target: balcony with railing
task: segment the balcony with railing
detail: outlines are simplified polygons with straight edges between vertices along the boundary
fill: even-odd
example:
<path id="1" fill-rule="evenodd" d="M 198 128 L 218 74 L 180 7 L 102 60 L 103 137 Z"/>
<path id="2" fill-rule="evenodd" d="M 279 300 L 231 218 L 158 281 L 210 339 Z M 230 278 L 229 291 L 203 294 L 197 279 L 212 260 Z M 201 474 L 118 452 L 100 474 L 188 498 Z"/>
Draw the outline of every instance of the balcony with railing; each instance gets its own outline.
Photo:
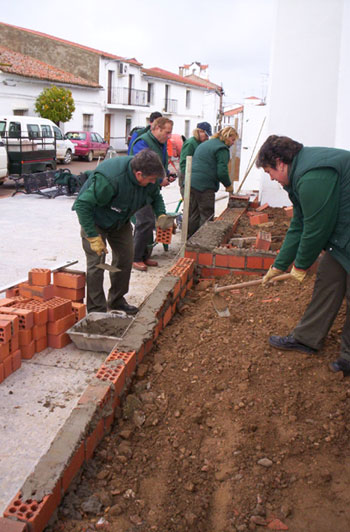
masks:
<path id="1" fill-rule="evenodd" d="M 108 90 L 108 104 L 115 105 L 145 106 L 148 106 L 147 96 L 148 94 L 146 90 L 141 90 L 124 87 L 113 87 Z"/>
<path id="2" fill-rule="evenodd" d="M 164 102 L 164 108 L 163 108 L 165 113 L 177 113 L 177 108 L 178 100 L 172 99 L 165 99 Z"/>

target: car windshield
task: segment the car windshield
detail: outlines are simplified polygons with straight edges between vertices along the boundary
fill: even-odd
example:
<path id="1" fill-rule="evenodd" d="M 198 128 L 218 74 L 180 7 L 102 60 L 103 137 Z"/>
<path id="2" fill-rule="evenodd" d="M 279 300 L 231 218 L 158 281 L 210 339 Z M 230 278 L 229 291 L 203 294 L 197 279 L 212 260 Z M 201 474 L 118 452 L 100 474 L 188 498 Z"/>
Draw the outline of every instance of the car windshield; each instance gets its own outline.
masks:
<path id="1" fill-rule="evenodd" d="M 65 137 L 71 140 L 85 140 L 86 138 L 86 134 L 81 132 L 67 132 L 65 135 Z"/>

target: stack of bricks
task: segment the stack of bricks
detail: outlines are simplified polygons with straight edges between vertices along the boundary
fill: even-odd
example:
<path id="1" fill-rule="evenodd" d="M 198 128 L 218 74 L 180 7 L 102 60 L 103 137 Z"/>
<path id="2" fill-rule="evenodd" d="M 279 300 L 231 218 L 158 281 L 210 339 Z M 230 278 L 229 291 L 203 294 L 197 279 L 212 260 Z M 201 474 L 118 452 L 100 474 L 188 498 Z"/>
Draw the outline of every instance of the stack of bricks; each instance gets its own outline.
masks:
<path id="1" fill-rule="evenodd" d="M 16 313 L 6 312 L 0 312 L 0 383 L 21 366 L 21 351 L 19 348 L 19 338 L 20 322 L 19 317 Z M 10 300 L 4 300 L 8 302 Z"/>
<path id="2" fill-rule="evenodd" d="M 28 273 L 28 282 L 22 283 L 17 287 L 12 288 L 6 292 L 6 298 L 0 299 L 0 382 L 21 366 L 21 359 L 30 359 L 36 354 L 48 347 L 62 348 L 72 341 L 66 331 L 86 315 L 85 305 L 81 302 L 73 301 L 69 298 L 55 296 L 54 292 L 57 287 L 70 291 L 68 295 L 82 299 L 82 293 L 85 289 L 85 274 L 69 272 L 55 272 L 53 280 L 58 284 L 51 284 L 51 271 L 47 269 L 34 268 Z"/>

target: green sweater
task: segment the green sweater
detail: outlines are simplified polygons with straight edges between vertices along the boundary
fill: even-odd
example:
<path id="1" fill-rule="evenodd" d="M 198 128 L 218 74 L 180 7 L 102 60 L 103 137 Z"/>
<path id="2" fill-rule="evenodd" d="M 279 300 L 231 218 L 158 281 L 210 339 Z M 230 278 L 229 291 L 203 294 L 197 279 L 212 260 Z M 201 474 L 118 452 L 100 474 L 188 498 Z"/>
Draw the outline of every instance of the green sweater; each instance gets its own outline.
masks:
<path id="1" fill-rule="evenodd" d="M 294 214 L 288 231 L 280 251 L 274 263 L 275 267 L 285 271 L 294 260 L 296 268 L 306 269 L 310 267 L 323 249 L 329 251 L 333 256 L 349 273 L 350 271 L 350 152 L 331 148 L 303 148 L 294 159 L 289 169 L 289 184 L 285 188 L 294 207 Z"/>
<path id="2" fill-rule="evenodd" d="M 189 156 L 193 156 L 193 155 L 200 143 L 194 136 L 191 137 L 185 141 L 182 147 L 180 157 L 180 169 L 182 174 L 185 175 L 186 163 L 186 157 Z"/>
<path id="3" fill-rule="evenodd" d="M 229 187 L 231 183 L 228 171 L 228 164 L 230 157 L 229 147 L 223 142 L 216 138 L 213 138 L 200 144 L 194 153 L 192 164 L 191 187 L 199 191 L 212 190 L 216 192 L 219 188 L 221 182 L 225 187 Z"/>
<path id="4" fill-rule="evenodd" d="M 139 184 L 131 168 L 130 164 L 132 157 L 126 156 L 109 159 L 103 162 L 92 172 L 82 188 L 72 208 L 76 211 L 81 225 L 88 237 L 98 236 L 97 226 L 103 229 L 108 230 L 121 227 L 127 223 L 136 211 L 148 204 L 152 206 L 157 216 L 166 212 L 164 202 L 160 192 L 159 184 L 148 184 L 145 188 Z"/>

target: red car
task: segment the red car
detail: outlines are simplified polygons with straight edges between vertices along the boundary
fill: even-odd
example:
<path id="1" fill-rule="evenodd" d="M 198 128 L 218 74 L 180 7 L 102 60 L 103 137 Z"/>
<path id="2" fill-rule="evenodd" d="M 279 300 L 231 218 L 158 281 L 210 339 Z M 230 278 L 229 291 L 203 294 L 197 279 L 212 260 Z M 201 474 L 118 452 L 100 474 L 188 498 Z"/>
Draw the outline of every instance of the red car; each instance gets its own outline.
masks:
<path id="1" fill-rule="evenodd" d="M 78 156 L 80 158 L 84 158 L 88 161 L 91 162 L 94 158 L 98 158 L 100 156 L 105 157 L 108 150 L 113 149 L 111 145 L 101 137 L 102 136 L 95 132 L 85 131 L 70 131 L 65 134 L 65 138 L 70 140 L 71 142 L 75 144 L 75 156 Z"/>

